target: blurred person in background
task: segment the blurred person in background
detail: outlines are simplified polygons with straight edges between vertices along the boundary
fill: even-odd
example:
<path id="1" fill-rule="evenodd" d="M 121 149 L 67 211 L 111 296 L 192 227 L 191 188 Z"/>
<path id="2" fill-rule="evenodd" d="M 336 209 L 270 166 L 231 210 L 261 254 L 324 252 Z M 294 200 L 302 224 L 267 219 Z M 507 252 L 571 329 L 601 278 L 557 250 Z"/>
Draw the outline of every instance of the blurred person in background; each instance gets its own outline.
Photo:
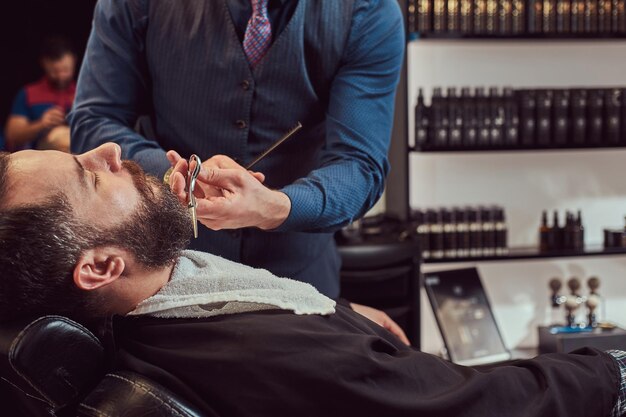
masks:
<path id="1" fill-rule="evenodd" d="M 75 79 L 76 65 L 76 55 L 69 40 L 63 37 L 48 37 L 43 42 L 40 54 L 40 63 L 45 75 L 39 80 L 22 88 L 18 93 L 15 99 L 6 125 L 5 132 L 6 149 L 12 151 L 24 149 L 49 149 L 69 152 L 70 131 L 65 119 L 73 104 L 76 87 Z"/>

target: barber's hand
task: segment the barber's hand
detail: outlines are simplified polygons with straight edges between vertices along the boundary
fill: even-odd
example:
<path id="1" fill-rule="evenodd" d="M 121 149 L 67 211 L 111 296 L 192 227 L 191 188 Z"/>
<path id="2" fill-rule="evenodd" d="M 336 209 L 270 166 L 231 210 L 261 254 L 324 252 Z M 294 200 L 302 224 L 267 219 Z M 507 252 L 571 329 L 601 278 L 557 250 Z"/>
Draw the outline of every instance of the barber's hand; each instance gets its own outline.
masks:
<path id="1" fill-rule="evenodd" d="M 51 108 L 44 112 L 44 113 L 39 120 L 44 129 L 49 129 L 61 125 L 65 123 L 65 113 L 62 108 L 56 106 Z"/>
<path id="2" fill-rule="evenodd" d="M 261 183 L 265 179 L 262 173 L 249 172 L 228 157 L 222 156 L 216 156 L 203 163 L 197 183 L 200 190 L 194 193 L 197 199 L 197 216 L 199 221 L 212 230 L 235 229 L 246 227 L 256 227 L 266 230 L 274 229 L 282 224 L 289 214 L 291 207 L 291 203 L 289 199 L 284 193 L 267 188 Z M 171 189 L 181 202 L 186 202 L 188 197 L 185 188 L 185 177 L 187 173 L 187 162 L 179 158 L 170 177 L 170 185 Z M 171 163 L 176 159 L 176 155 L 170 151 L 167 156 Z"/>
<path id="3" fill-rule="evenodd" d="M 354 303 L 350 303 L 351 308 L 356 312 L 360 314 L 383 327 L 399 338 L 406 345 L 410 346 L 410 343 L 405 333 L 400 326 L 396 323 L 384 312 L 371 307 Z"/>
<path id="4" fill-rule="evenodd" d="M 180 156 L 176 151 L 169 150 L 166 155 L 173 169 L 170 178 L 170 183 L 172 191 L 177 195 L 181 185 L 184 190 L 188 172 L 188 161 Z M 216 155 L 202 163 L 202 167 L 205 169 L 219 168 L 217 169 L 240 169 L 245 171 L 245 168 L 240 165 L 228 156 L 222 155 Z M 197 180 L 194 195 L 198 198 L 207 198 L 212 196 L 217 197 L 222 195 L 221 190 Z M 247 171 L 257 179 L 262 184 L 265 180 L 265 175 L 259 172 Z M 185 200 L 180 202 L 186 203 Z M 175 174 L 180 172 L 180 175 Z"/>

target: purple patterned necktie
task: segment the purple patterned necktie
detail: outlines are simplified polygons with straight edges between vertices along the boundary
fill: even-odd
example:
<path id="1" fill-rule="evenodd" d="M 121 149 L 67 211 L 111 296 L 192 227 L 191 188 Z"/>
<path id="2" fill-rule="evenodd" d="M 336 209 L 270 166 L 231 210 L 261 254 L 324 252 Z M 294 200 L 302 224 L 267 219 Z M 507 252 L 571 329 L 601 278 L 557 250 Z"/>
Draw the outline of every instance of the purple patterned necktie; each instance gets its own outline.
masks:
<path id="1" fill-rule="evenodd" d="M 268 50 L 271 43 L 272 33 L 267 10 L 268 0 L 251 0 L 253 12 L 251 17 L 248 22 L 243 43 L 243 48 L 250 65 L 253 68 L 260 62 Z"/>

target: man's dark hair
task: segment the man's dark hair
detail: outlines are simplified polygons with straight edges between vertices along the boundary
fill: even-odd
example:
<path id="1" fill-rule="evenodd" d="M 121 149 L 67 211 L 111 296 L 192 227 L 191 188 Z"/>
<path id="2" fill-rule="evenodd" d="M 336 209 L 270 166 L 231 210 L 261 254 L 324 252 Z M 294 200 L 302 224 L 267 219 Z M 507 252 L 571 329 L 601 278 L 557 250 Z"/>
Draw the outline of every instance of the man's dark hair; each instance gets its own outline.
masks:
<path id="1" fill-rule="evenodd" d="M 96 295 L 86 293 L 74 285 L 72 274 L 86 241 L 81 236 L 89 235 L 93 232 L 85 229 L 74 220 L 73 212 L 63 195 L 55 195 L 43 204 L 22 206 L 14 208 L 5 208 L 5 203 L 8 192 L 7 183 L 10 162 L 9 153 L 0 153 L 0 321 L 26 316 L 33 317 L 45 314 L 60 314 L 79 320 L 91 317 L 97 314 L 94 310 L 98 302 Z"/>
<path id="2" fill-rule="evenodd" d="M 44 39 L 41 46 L 40 53 L 40 59 L 47 59 L 52 61 L 56 61 L 60 59 L 67 54 L 75 54 L 72 43 L 68 38 L 61 36 L 51 36 Z"/>

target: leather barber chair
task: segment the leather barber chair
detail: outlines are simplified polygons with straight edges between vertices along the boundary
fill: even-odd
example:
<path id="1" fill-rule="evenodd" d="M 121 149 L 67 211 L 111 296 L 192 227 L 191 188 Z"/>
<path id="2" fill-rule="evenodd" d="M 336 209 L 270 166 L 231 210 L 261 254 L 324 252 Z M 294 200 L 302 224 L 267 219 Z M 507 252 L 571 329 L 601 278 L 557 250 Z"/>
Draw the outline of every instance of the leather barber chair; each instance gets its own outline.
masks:
<path id="1" fill-rule="evenodd" d="M 104 348 L 98 339 L 86 328 L 66 318 L 57 316 L 45 316 L 32 321 L 9 323 L 0 323 L 0 415 L 10 417 L 69 416 L 110 417 L 116 416 L 191 417 L 202 416 L 194 408 L 160 385 L 136 373 L 123 371 L 107 372 Z"/>

